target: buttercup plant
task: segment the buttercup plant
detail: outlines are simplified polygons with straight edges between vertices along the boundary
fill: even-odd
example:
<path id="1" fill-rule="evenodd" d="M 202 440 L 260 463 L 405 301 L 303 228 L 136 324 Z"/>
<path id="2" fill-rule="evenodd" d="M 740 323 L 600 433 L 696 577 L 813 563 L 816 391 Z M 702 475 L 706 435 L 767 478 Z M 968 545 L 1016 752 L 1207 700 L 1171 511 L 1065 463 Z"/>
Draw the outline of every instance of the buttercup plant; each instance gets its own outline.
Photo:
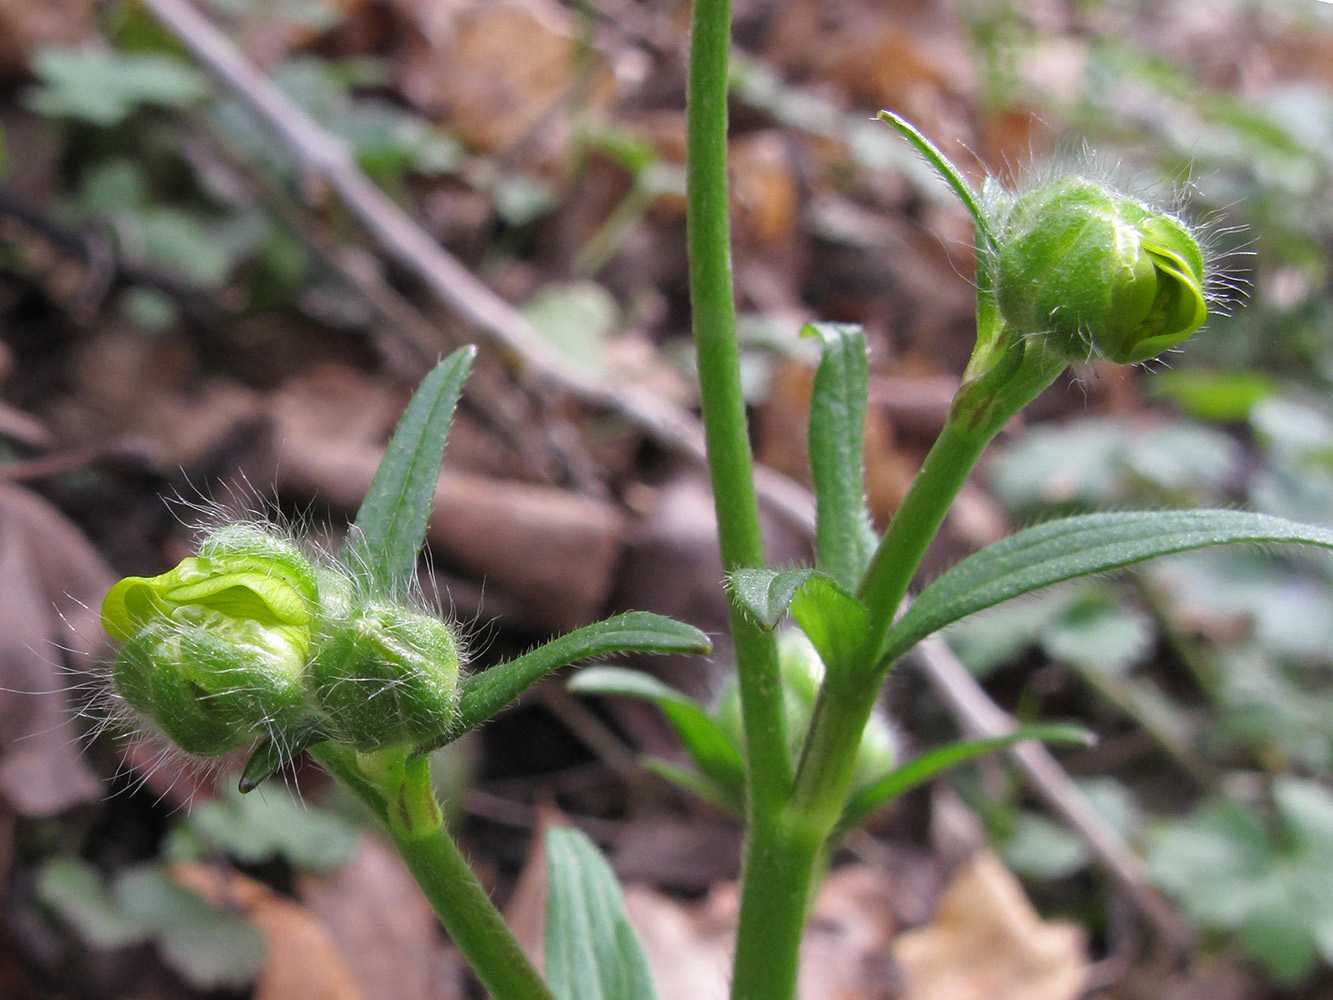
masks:
<path id="1" fill-rule="evenodd" d="M 880 113 L 953 189 L 974 219 L 977 251 L 977 341 L 943 429 L 883 534 L 873 530 L 864 497 L 863 439 L 868 365 L 862 331 L 844 323 L 811 324 L 805 332 L 822 344 L 808 427 L 816 514 L 814 567 L 777 570 L 765 566 L 737 349 L 728 224 L 727 129 L 730 0 L 694 0 L 688 91 L 688 230 L 691 294 L 702 406 L 736 661 L 735 693 L 707 707 L 645 675 L 607 667 L 584 672 L 576 683 L 585 691 L 649 697 L 663 709 L 696 767 L 650 762 L 657 772 L 739 812 L 746 829 L 732 1000 L 791 1000 L 795 993 L 799 944 L 814 890 L 840 836 L 874 809 L 946 768 L 1021 739 L 1077 740 L 1085 735 L 1071 726 L 1028 727 L 998 739 L 949 744 L 902 762 L 876 702 L 887 673 L 917 642 L 956 620 L 1043 587 L 1175 552 L 1220 544 L 1290 542 L 1333 548 L 1333 530 L 1237 510 L 1122 511 L 1053 520 L 1015 533 L 954 565 L 902 608 L 910 583 L 962 484 L 997 431 L 1075 362 L 1143 363 L 1180 345 L 1204 325 L 1212 276 L 1197 232 L 1183 218 L 1076 174 L 1013 193 L 989 179 L 978 192 L 928 138 L 891 111 Z M 112 673 L 121 698 L 189 752 L 206 757 L 252 746 L 241 787 L 251 789 L 303 748 L 376 814 L 482 983 L 497 1000 L 652 1000 L 654 986 L 608 870 L 586 839 L 561 833 L 549 840 L 545 981 L 524 956 L 444 828 L 429 778 L 427 754 L 492 716 L 528 685 L 559 667 L 613 651 L 704 652 L 709 641 L 695 629 L 657 616 L 632 612 L 570 633 L 508 663 L 467 676 L 453 629 L 406 602 L 452 412 L 472 355 L 463 350 L 429 374 L 405 413 L 342 553 L 316 558 L 288 539 L 252 526 L 222 527 L 175 569 L 155 578 L 127 578 L 110 591 L 104 611 L 107 630 L 124 644 Z"/>
<path id="2" fill-rule="evenodd" d="M 307 549 L 275 526 L 248 521 L 220 526 L 203 536 L 197 553 L 156 578 L 129 577 L 114 585 L 102 604 L 106 632 L 123 644 L 111 669 L 111 685 L 124 704 L 187 753 L 204 759 L 249 749 L 240 787 L 248 792 L 303 750 L 358 796 L 379 819 L 482 983 L 496 998 L 551 1000 L 553 992 L 523 953 L 445 829 L 431 782 L 427 755 L 488 719 L 534 682 L 562 666 L 614 652 L 700 653 L 709 650 L 709 639 L 694 628 L 646 613 L 627 613 L 575 631 L 471 678 L 462 672 L 463 643 L 453 627 L 408 599 L 452 415 L 474 353 L 466 348 L 440 363 L 413 396 L 359 512 L 348 543 L 337 557 Z M 585 968 L 574 914 L 592 899 L 608 934 L 625 933 L 618 896 L 604 900 L 609 876 L 591 844 L 568 832 L 552 840 L 553 856 L 571 857 L 582 875 L 552 891 L 548 954 L 574 955 L 573 971 Z M 614 964 L 626 962 L 623 947 Z"/>

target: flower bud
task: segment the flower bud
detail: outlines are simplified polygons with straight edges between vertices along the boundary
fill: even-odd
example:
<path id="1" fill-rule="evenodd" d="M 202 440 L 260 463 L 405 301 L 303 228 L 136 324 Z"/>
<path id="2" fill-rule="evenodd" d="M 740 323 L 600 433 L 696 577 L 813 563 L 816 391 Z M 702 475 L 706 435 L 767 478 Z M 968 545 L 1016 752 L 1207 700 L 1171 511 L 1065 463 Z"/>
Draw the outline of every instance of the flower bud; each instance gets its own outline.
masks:
<path id="1" fill-rule="evenodd" d="M 1073 362 L 1101 358 L 1126 364 L 1148 361 L 1184 341 L 1203 323 L 1207 315 L 1204 254 L 1197 239 L 1182 220 L 1082 178 L 1074 177 L 1055 181 L 1018 196 L 1004 215 L 997 234 L 995 285 L 1000 310 L 1006 322 L 1023 334 L 1042 335 L 1053 350 Z"/>
<path id="2" fill-rule="evenodd" d="M 778 634 L 778 653 L 786 723 L 794 754 L 798 754 L 809 727 L 825 672 L 824 663 L 808 638 L 800 630 L 792 628 Z M 887 716 L 877 707 L 867 721 L 853 767 L 849 791 L 854 793 L 877 780 L 893 768 L 897 759 L 897 743 Z M 723 693 L 712 713 L 715 720 L 739 748 L 744 745 L 743 726 L 738 685 L 733 682 Z"/>
<path id="3" fill-rule="evenodd" d="M 204 757 L 221 754 L 298 723 L 309 711 L 303 680 L 318 594 L 313 568 L 296 546 L 253 525 L 237 524 L 216 531 L 201 544 L 199 556 L 187 558 L 169 572 L 153 578 L 129 577 L 118 582 L 103 601 L 102 618 L 108 634 L 125 643 L 112 668 L 112 684 L 127 704 L 155 722 L 166 735 L 188 752 Z"/>
<path id="4" fill-rule="evenodd" d="M 329 624 L 310 668 L 309 684 L 320 711 L 326 716 L 326 728 L 331 738 L 349 743 L 361 752 L 425 743 L 448 731 L 457 715 L 460 656 L 450 627 L 435 617 L 415 610 L 373 601 L 345 617 Z"/>

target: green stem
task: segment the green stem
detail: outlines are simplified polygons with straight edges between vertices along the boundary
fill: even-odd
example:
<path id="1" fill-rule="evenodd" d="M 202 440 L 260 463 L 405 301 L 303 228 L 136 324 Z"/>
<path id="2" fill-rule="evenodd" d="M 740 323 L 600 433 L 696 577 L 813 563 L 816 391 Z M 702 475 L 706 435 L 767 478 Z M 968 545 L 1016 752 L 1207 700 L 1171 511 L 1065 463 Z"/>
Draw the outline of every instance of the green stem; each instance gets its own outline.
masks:
<path id="1" fill-rule="evenodd" d="M 976 349 L 989 360 L 987 368 L 965 382 L 954 399 L 949 416 L 873 556 L 858 593 L 870 612 L 866 647 L 874 663 L 912 579 L 958 493 L 988 444 L 1006 423 L 1054 381 L 1067 365 L 1061 358 L 998 329 L 985 345 L 979 341 Z M 978 320 L 987 316 L 983 301 L 979 299 Z M 878 664 L 879 671 L 886 671 L 892 664 Z"/>
<path id="2" fill-rule="evenodd" d="M 317 762 L 361 799 L 383 825 L 444 927 L 487 992 L 497 1000 L 555 1000 L 483 888 L 452 838 L 442 824 L 439 806 L 430 787 L 428 760 L 423 756 L 399 760 L 388 757 L 368 762 L 344 746 L 323 742 L 308 750 Z"/>
<path id="3" fill-rule="evenodd" d="M 824 838 L 832 836 L 841 819 L 861 737 L 876 700 L 882 675 L 892 664 L 879 662 L 884 640 L 920 562 L 968 475 L 997 431 L 1064 369 L 1063 362 L 1016 339 L 1003 344 L 1003 331 L 996 331 L 995 343 L 977 345 L 992 359 L 990 366 L 964 384 L 955 399 L 949 417 L 879 545 L 858 593 L 869 610 L 864 668 L 828 678 L 815 708 L 794 785 L 792 808 Z"/>
<path id="4" fill-rule="evenodd" d="M 892 520 L 870 564 L 858 595 L 868 607 L 870 614 L 867 649 L 873 654 L 881 647 L 895 614 L 928 547 L 935 537 L 952 503 L 992 436 L 975 430 L 968 421 L 950 416 Z"/>
<path id="5" fill-rule="evenodd" d="M 730 1000 L 788 1000 L 795 996 L 801 943 L 813 879 L 821 854 L 822 839 L 780 819 L 751 827 L 747 840 L 742 883 L 742 897 Z"/>
<path id="6" fill-rule="evenodd" d="M 724 571 L 764 565 L 745 406 L 741 386 L 731 262 L 727 169 L 727 106 L 731 0 L 696 0 L 693 16 L 687 110 L 687 215 L 690 289 L 705 434 Z M 761 815 L 775 816 L 789 794 L 792 768 L 782 709 L 775 641 L 753 623 L 733 600 L 730 617 L 739 677 L 747 749 L 751 809 Z"/>
<path id="7" fill-rule="evenodd" d="M 687 105 L 687 217 L 691 299 L 705 433 L 724 570 L 764 565 L 735 326 L 735 306 L 731 267 L 727 162 L 727 109 L 731 11 L 730 0 L 694 0 Z M 729 613 L 740 687 L 747 765 L 747 830 L 732 995 L 739 1000 L 786 1000 L 794 995 L 800 941 L 817 845 L 802 843 L 782 821 L 794 774 L 783 709 L 775 639 L 749 620 L 734 600 Z"/>
<path id="8" fill-rule="evenodd" d="M 447 931 L 488 993 L 496 1000 L 554 1000 L 551 994 L 475 876 L 452 837 L 442 827 L 429 834 L 418 837 L 392 835 L 395 845 Z"/>

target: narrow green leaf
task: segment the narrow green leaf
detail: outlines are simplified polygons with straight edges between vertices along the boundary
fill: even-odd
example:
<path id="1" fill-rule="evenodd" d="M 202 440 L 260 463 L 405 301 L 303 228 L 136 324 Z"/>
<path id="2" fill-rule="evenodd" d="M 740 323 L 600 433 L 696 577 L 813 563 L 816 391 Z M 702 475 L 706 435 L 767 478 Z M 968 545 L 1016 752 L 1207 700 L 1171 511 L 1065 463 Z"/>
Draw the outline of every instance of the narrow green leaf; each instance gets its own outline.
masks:
<path id="1" fill-rule="evenodd" d="M 525 689 L 552 672 L 575 662 L 612 653 L 635 652 L 658 654 L 707 654 L 712 644 L 706 635 L 694 627 L 649 612 L 629 612 L 576 630 L 553 640 L 523 655 L 467 678 L 461 687 L 459 723 L 451 733 L 450 739 L 480 724 L 504 708 Z"/>
<path id="2" fill-rule="evenodd" d="M 954 621 L 1013 598 L 1073 578 L 1106 572 L 1159 556 L 1224 544 L 1298 543 L 1333 548 L 1333 529 L 1293 522 L 1263 514 L 1232 510 L 1104 512 L 1056 520 L 1020 531 L 958 562 L 926 588 L 886 637 L 880 658 L 881 667 L 889 665 L 923 638 Z"/>
<path id="3" fill-rule="evenodd" d="M 588 667 L 573 677 L 568 686 L 570 690 L 583 694 L 615 695 L 639 698 L 651 701 L 663 712 L 705 781 L 717 789 L 709 798 L 721 794 L 730 808 L 738 808 L 744 799 L 744 766 L 739 750 L 723 730 L 701 705 L 681 692 L 642 672 L 614 667 Z"/>
<path id="4" fill-rule="evenodd" d="M 796 593 L 806 581 L 818 572 L 807 567 L 781 571 L 762 569 L 739 569 L 730 574 L 727 583 L 732 595 L 760 626 L 767 630 L 773 629 L 785 616 Z"/>
<path id="5" fill-rule="evenodd" d="M 357 514 L 354 535 L 341 556 L 343 562 L 367 573 L 376 584 L 391 590 L 404 590 L 411 581 L 425 535 L 453 413 L 476 351 L 472 346 L 457 350 L 428 373 L 407 407 Z"/>
<path id="6" fill-rule="evenodd" d="M 741 818 L 744 810 L 744 785 L 737 789 L 724 788 L 705 776 L 657 757 L 645 756 L 639 758 L 640 767 L 689 793 Z"/>
<path id="7" fill-rule="evenodd" d="M 922 157 L 955 192 L 973 217 L 978 228 L 987 240 L 994 244 L 995 240 L 977 193 L 967 181 L 954 163 L 913 124 L 892 111 L 880 110 L 878 118 L 894 128 L 913 145 Z"/>
<path id="8" fill-rule="evenodd" d="M 868 373 L 865 341 L 860 326 L 837 323 L 806 324 L 801 335 L 820 337 L 823 354 L 814 381 L 808 432 L 808 446 L 816 503 L 816 540 L 817 566 L 850 592 L 857 589 L 874 550 L 875 538 L 865 500 L 863 443 Z"/>
<path id="9" fill-rule="evenodd" d="M 1039 724 L 1019 727 L 1009 733 L 997 737 L 958 741 L 922 754 L 859 791 L 848 801 L 839 824 L 839 832 L 853 828 L 873 810 L 933 778 L 944 771 L 982 756 L 1027 740 L 1040 740 L 1044 742 L 1089 745 L 1093 742 L 1093 735 L 1081 726 L 1069 724 Z"/>
<path id="10" fill-rule="evenodd" d="M 559 1000 L 655 1000 L 656 994 L 644 949 L 625 912 L 622 895 L 611 870 L 593 843 L 582 832 L 564 827 L 546 832 L 547 898 L 545 921 L 545 975 L 550 992 Z"/>

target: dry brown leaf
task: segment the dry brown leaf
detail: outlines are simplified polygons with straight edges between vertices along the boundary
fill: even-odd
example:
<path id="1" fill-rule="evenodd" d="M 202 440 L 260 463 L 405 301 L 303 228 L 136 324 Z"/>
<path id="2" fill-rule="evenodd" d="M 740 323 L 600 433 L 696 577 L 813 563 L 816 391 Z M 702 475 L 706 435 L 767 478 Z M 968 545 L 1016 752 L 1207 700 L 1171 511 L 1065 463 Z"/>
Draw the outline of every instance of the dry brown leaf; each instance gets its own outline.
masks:
<path id="1" fill-rule="evenodd" d="M 660 1000 L 725 1000 L 729 991 L 731 954 L 736 902 L 728 884 L 718 895 L 701 905 L 689 905 L 644 887 L 632 886 L 625 890 L 626 910 L 644 945 Z"/>
<path id="2" fill-rule="evenodd" d="M 94 5 L 92 0 L 0 0 L 0 77 L 8 77 L 23 72 L 35 50 L 44 45 L 76 42 L 86 37 L 93 28 Z"/>
<path id="3" fill-rule="evenodd" d="M 484 150 L 507 152 L 526 140 L 569 96 L 578 83 L 576 34 L 571 13 L 550 0 L 473 0 L 427 3 L 416 0 L 400 0 L 399 6 L 417 29 L 415 41 L 405 51 L 400 67 L 403 89 L 413 101 L 442 115 L 463 141 Z M 593 93 L 604 91 L 610 76 L 600 68 Z"/>
<path id="4" fill-rule="evenodd" d="M 730 170 L 736 209 L 740 218 L 739 238 L 767 247 L 788 244 L 794 236 L 798 211 L 799 187 L 790 159 L 787 140 L 778 130 L 763 130 L 741 137 L 731 143 Z"/>
<path id="5" fill-rule="evenodd" d="M 266 952 L 254 994 L 254 1000 L 364 1000 L 330 930 L 307 907 L 278 895 L 269 888 L 241 874 L 197 864 L 173 865 L 171 876 L 180 885 L 216 905 L 236 909 L 250 921 L 263 937 Z"/>
<path id="6" fill-rule="evenodd" d="M 599 616 L 610 593 L 621 553 L 625 519 L 612 504 L 562 490 L 476 476 L 446 468 L 438 482 L 427 537 L 428 544 L 451 564 L 484 580 L 488 594 L 488 612 L 495 612 L 506 596 L 517 601 L 528 625 L 560 631 L 583 625 Z M 384 453 L 383 447 L 312 435 L 280 425 L 276 470 L 279 489 L 310 497 L 349 512 L 357 509 Z"/>
<path id="7" fill-rule="evenodd" d="M 980 851 L 958 869 L 944 893 L 932 923 L 899 936 L 893 949 L 908 985 L 903 1000 L 1072 1000 L 1082 994 L 1088 963 L 1084 931 L 1075 925 L 1061 922 L 1044 922 L 1032 907 L 1016 877 L 990 852 Z"/>
<path id="8" fill-rule="evenodd" d="M 82 760 L 74 713 L 86 696 L 69 697 L 64 689 L 72 682 L 62 659 L 69 658 L 68 669 L 87 670 L 104 642 L 97 609 L 115 576 L 77 528 L 41 498 L 18 487 L 0 481 L 0 578 L 6 582 L 0 589 L 0 793 L 20 815 L 49 816 L 102 797 L 101 784 Z"/>
<path id="9" fill-rule="evenodd" d="M 301 881 L 301 895 L 307 907 L 323 922 L 342 954 L 365 1000 L 456 1000 L 463 995 L 457 955 L 446 946 L 436 916 L 398 855 L 378 837 L 365 836 L 348 863 L 332 873 L 308 876 Z"/>
<path id="10" fill-rule="evenodd" d="M 870 866 L 854 865 L 835 870 L 824 883 L 803 940 L 800 986 L 801 1000 L 895 1000 L 900 994 L 900 978 L 889 948 L 898 927 L 893 904 L 893 888 L 884 872 Z"/>

